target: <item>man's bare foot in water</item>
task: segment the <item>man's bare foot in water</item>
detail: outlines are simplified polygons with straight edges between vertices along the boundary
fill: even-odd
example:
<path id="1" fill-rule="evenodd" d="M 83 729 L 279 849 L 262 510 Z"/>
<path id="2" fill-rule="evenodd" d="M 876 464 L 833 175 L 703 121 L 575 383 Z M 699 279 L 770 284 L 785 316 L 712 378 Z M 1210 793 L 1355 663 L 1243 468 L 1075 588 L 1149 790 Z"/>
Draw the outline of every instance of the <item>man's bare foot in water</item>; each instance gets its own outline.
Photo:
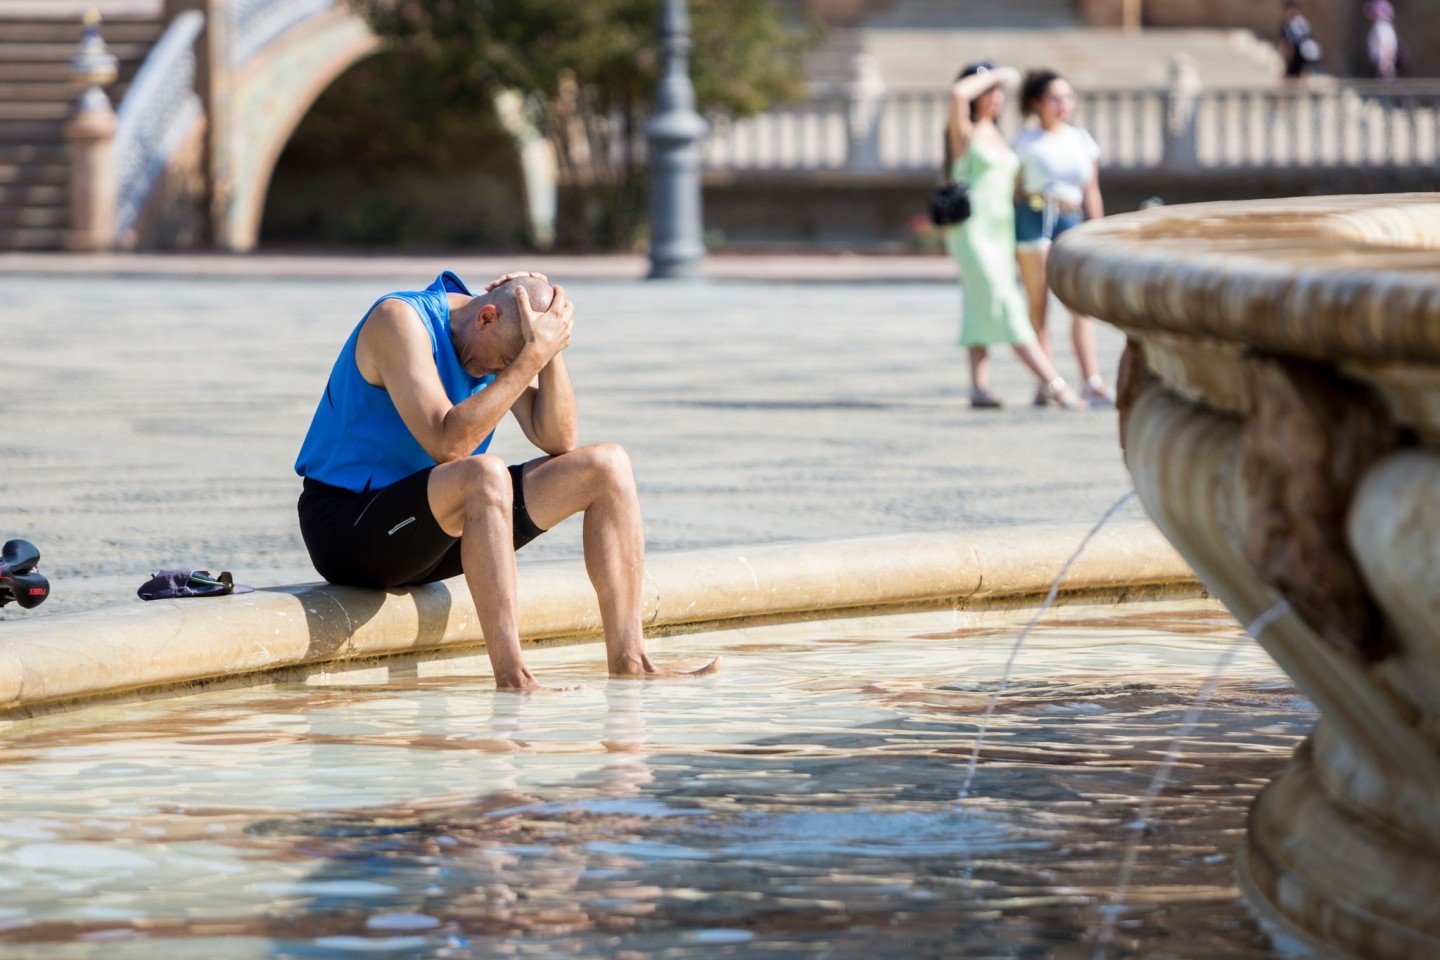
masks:
<path id="1" fill-rule="evenodd" d="M 581 689 L 581 685 L 563 686 L 550 686 L 542 685 L 527 668 L 522 665 L 518 669 L 504 668 L 496 671 L 495 676 L 497 692 L 533 693 L 538 692 L 566 692 Z"/>
<path id="2" fill-rule="evenodd" d="M 723 657 L 717 657 L 701 668 L 691 671 L 681 671 L 658 667 L 650 659 L 646 653 L 638 656 L 609 657 L 609 673 L 611 678 L 622 679 L 654 679 L 700 677 L 708 676 L 718 673 L 723 665 Z"/>

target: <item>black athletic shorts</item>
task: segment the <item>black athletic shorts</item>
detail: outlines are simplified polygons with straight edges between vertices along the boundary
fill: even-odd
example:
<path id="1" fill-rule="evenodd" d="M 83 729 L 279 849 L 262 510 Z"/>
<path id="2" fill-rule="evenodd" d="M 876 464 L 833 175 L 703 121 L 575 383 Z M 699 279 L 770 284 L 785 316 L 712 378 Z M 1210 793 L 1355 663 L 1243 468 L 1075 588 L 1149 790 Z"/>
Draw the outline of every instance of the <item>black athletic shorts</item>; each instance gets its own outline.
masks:
<path id="1" fill-rule="evenodd" d="M 330 583 L 383 588 L 428 583 L 456 576 L 462 572 L 460 540 L 449 536 L 437 523 L 428 503 L 428 478 L 433 467 L 421 470 L 379 490 L 357 493 L 306 477 L 298 505 L 301 532 L 316 570 Z M 525 504 L 521 464 L 508 466 L 513 492 L 513 544 L 516 551 L 543 532 L 531 519 Z"/>

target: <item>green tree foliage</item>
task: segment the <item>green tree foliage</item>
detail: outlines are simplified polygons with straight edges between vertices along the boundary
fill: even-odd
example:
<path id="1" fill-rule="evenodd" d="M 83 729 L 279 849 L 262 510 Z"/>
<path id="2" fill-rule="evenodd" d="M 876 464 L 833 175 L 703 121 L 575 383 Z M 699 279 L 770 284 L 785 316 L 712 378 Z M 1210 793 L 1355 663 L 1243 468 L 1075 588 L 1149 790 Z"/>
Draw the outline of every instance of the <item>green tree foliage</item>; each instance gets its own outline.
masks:
<path id="1" fill-rule="evenodd" d="M 455 107 L 487 101 L 501 89 L 513 89 L 527 97 L 534 123 L 555 148 L 566 187 L 585 192 L 598 210 L 587 239 L 606 246 L 625 246 L 634 240 L 643 214 L 644 187 L 639 150 L 661 63 L 658 47 L 659 0 L 353 0 L 379 34 L 410 55 L 396 95 Z M 800 52 L 816 38 L 814 28 L 789 25 L 774 0 L 689 0 L 693 31 L 692 70 L 699 110 L 711 116 L 747 116 L 802 93 Z M 447 110 L 420 111 L 420 124 L 440 122 Z"/>

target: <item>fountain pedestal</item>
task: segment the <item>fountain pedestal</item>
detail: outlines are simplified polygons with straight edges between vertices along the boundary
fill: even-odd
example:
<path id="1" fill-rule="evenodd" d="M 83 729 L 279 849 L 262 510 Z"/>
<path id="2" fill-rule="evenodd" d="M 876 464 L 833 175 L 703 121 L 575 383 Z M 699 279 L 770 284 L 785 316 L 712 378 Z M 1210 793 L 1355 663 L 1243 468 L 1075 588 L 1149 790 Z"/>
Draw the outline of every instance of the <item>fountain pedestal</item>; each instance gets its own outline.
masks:
<path id="1" fill-rule="evenodd" d="M 1120 381 L 1121 440 L 1138 495 L 1159 527 L 1240 622 L 1250 622 L 1283 598 L 1292 606 L 1259 640 L 1322 713 L 1313 734 L 1253 807 L 1240 880 L 1254 902 L 1293 933 L 1347 956 L 1373 958 L 1440 957 L 1440 617 L 1440 195 L 1406 195 L 1195 205 L 1117 217 L 1068 234 L 1051 255 L 1050 281 L 1065 304 L 1118 326 L 1129 338 Z"/>

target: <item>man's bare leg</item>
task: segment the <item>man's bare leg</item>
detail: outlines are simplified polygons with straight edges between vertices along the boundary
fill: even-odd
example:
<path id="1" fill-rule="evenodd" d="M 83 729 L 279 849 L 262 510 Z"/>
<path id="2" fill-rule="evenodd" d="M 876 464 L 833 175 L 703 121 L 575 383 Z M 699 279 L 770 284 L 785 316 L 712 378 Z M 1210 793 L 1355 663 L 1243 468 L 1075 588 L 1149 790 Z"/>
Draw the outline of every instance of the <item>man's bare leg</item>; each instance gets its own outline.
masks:
<path id="1" fill-rule="evenodd" d="M 621 446 L 601 443 L 530 463 L 524 473 L 526 507 L 534 523 L 546 530 L 575 513 L 584 512 L 583 544 L 586 568 L 597 595 L 605 635 L 610 675 L 618 677 L 654 677 L 711 674 L 721 667 L 720 657 L 696 671 L 685 674 L 656 667 L 644 650 L 642 617 L 642 597 L 644 566 L 643 524 L 630 459 Z"/>
<path id="2" fill-rule="evenodd" d="M 515 553 L 513 549 L 511 483 L 506 465 L 498 457 L 479 455 L 437 466 L 430 474 L 427 490 L 430 507 L 443 531 L 461 539 L 462 568 L 475 605 L 498 689 L 520 691 L 539 689 L 539 684 L 523 662 L 518 633 Z"/>

